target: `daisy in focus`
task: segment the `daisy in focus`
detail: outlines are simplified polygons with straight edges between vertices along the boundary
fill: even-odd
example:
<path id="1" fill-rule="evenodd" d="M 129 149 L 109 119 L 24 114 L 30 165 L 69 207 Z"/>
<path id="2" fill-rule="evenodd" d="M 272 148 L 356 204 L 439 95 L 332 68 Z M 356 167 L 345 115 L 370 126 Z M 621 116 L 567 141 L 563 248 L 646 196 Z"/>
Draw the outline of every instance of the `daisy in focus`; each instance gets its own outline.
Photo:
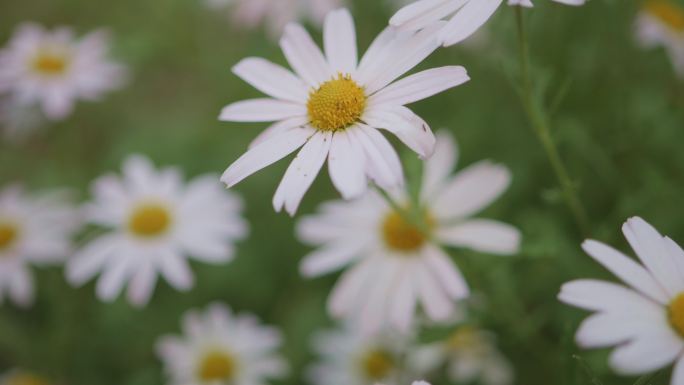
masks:
<path id="1" fill-rule="evenodd" d="M 351 327 L 345 327 L 340 329 L 326 331 L 315 334 L 313 340 L 313 347 L 320 357 L 319 361 L 308 368 L 307 377 L 312 384 L 319 385 L 364 385 L 382 383 L 393 383 L 402 371 L 401 366 L 402 354 L 407 348 L 407 340 L 401 336 L 390 334 L 378 335 L 371 337 L 359 333 Z"/>
<path id="2" fill-rule="evenodd" d="M 282 338 L 279 331 L 271 327 L 261 325 L 257 318 L 250 314 L 235 314 L 224 304 L 212 304 L 203 312 L 192 310 L 185 313 L 182 322 L 184 336 L 167 336 L 160 338 L 157 347 L 157 355 L 163 362 L 170 384 L 179 385 L 217 385 L 222 384 L 245 385 L 265 385 L 269 380 L 283 377 L 287 372 L 287 363 L 275 352 L 280 347 Z"/>
<path id="3" fill-rule="evenodd" d="M 16 370 L 12 370 L 0 377 L 0 385 L 49 385 L 52 383 L 44 378 L 40 376 L 27 372 L 15 369 Z"/>
<path id="4" fill-rule="evenodd" d="M 634 375 L 653 372 L 675 362 L 671 385 L 684 385 L 684 250 L 670 238 L 663 236 L 649 224 L 638 216 L 628 220 L 622 227 L 623 234 L 639 258 L 640 264 L 608 245 L 592 240 L 585 241 L 582 246 L 586 253 L 620 279 L 627 285 L 622 285 L 599 280 L 586 279 L 565 283 L 558 298 L 569 304 L 595 313 L 582 323 L 576 335 L 576 340 L 579 345 L 586 348 L 616 347 L 610 357 L 610 365 L 618 373 L 624 375 Z"/>
<path id="5" fill-rule="evenodd" d="M 109 60 L 107 56 L 109 48 L 107 34 L 101 31 L 93 32 L 77 40 L 70 28 L 62 27 L 49 31 L 36 24 L 28 23 L 18 27 L 6 47 L 0 51 L 0 94 L 7 94 L 21 105 L 39 105 L 48 119 L 55 120 L 63 119 L 71 113 L 77 100 L 95 101 L 100 99 L 104 93 L 122 86 L 125 79 L 125 71 L 122 66 Z"/>
<path id="6" fill-rule="evenodd" d="M 426 70 L 395 81 L 419 63 L 438 47 L 435 37 L 439 24 L 416 33 L 397 31 L 390 26 L 376 38 L 362 59 L 358 62 L 354 23 L 350 12 L 344 9 L 328 13 L 324 27 L 325 57 L 302 26 L 293 23 L 287 27 L 280 44 L 287 59 L 298 75 L 260 58 L 247 58 L 234 67 L 234 73 L 271 97 L 238 102 L 224 108 L 219 119 L 224 121 L 241 122 L 276 122 L 256 139 L 249 150 L 225 171 L 221 180 L 230 188 L 253 173 L 283 158 L 302 147 L 287 170 L 274 196 L 273 203 L 276 211 L 285 210 L 293 216 L 303 197 L 326 161 L 333 184 L 345 199 L 359 197 L 366 191 L 369 179 L 385 190 L 402 186 L 404 179 L 399 156 L 379 129 L 390 131 L 424 159 L 433 153 L 435 139 L 427 123 L 404 106 L 469 81 L 464 67 L 450 66 Z"/>
<path id="7" fill-rule="evenodd" d="M 456 161 L 457 149 L 450 135 L 443 133 L 438 137 L 436 153 L 425 163 L 420 205 L 413 213 L 418 213 L 416 222 L 411 222 L 377 193 L 371 192 L 361 199 L 349 202 L 339 201 L 324 204 L 316 215 L 303 218 L 297 225 L 298 238 L 303 242 L 320 248 L 304 258 L 300 270 L 306 277 L 315 277 L 352 265 L 343 274 L 330 296 L 328 304 L 330 313 L 336 317 L 353 319 L 367 334 L 386 327 L 395 328 L 402 332 L 409 331 L 413 323 L 417 305 L 421 305 L 428 318 L 434 321 L 444 321 L 454 314 L 456 301 L 468 297 L 469 290 L 465 280 L 441 245 L 469 248 L 478 251 L 503 255 L 515 254 L 519 249 L 520 233 L 515 227 L 497 221 L 469 218 L 491 203 L 505 191 L 511 180 L 510 172 L 505 167 L 486 161 L 475 163 L 452 177 L 451 172 Z M 404 194 L 396 193 L 397 204 L 410 210 L 411 202 Z"/>
<path id="8" fill-rule="evenodd" d="M 20 186 L 10 186 L 0 192 L 0 303 L 6 295 L 17 305 L 28 306 L 33 303 L 35 294 L 33 275 L 29 266 L 34 265 L 39 266 L 61 264 L 72 250 L 71 238 L 80 224 L 77 212 L 62 193 L 53 193 L 42 196 L 30 197 Z"/>
<path id="9" fill-rule="evenodd" d="M 100 177 L 93 183 L 92 192 L 94 199 L 85 209 L 88 221 L 107 229 L 107 233 L 90 242 L 68 261 L 66 272 L 68 280 L 74 285 L 81 285 L 102 271 L 97 284 L 97 296 L 105 301 L 113 301 L 128 282 L 128 300 L 136 306 L 145 305 L 152 296 L 159 273 L 172 286 L 178 290 L 189 290 L 193 285 L 193 276 L 186 259 L 193 259 L 207 263 L 220 264 L 229 262 L 234 256 L 234 242 L 245 237 L 247 233 L 247 223 L 241 218 L 242 203 L 238 197 L 224 190 L 214 175 L 200 176 L 184 185 L 180 171 L 174 167 L 156 170 L 151 162 L 142 156 L 134 155 L 124 161 L 122 178 L 112 174 Z"/>
<path id="10" fill-rule="evenodd" d="M 327 13 L 342 6 L 344 2 L 343 0 L 204 0 L 205 5 L 210 9 L 218 11 L 229 10 L 234 24 L 247 29 L 253 29 L 262 24 L 266 26 L 270 35 L 276 38 L 279 37 L 288 23 L 306 19 L 318 26 L 322 24 Z"/>
<path id="11" fill-rule="evenodd" d="M 513 369 L 509 362 L 497 348 L 495 336 L 490 332 L 470 326 L 463 326 L 456 329 L 446 340 L 420 347 L 411 352 L 408 360 L 410 365 L 423 373 L 433 371 L 446 363 L 448 378 L 456 383 L 471 383 L 476 382 L 485 385 L 508 385 L 513 383 Z"/>
<path id="12" fill-rule="evenodd" d="M 669 0 L 648 0 L 644 4 L 637 17 L 636 24 L 636 36 L 639 43 L 645 48 L 664 47 L 678 76 L 684 78 L 684 8 L 673 1 Z"/>
<path id="13" fill-rule="evenodd" d="M 498 8 L 503 0 L 417 0 L 400 9 L 390 20 L 390 25 L 406 31 L 417 31 L 433 25 L 437 21 L 448 19 L 448 21 L 438 34 L 439 41 L 445 46 L 452 46 L 465 40 L 485 24 Z M 508 4 L 529 7 L 533 6 L 531 0 L 508 0 Z M 553 0 L 557 2 L 569 5 L 583 5 L 586 0 Z"/>

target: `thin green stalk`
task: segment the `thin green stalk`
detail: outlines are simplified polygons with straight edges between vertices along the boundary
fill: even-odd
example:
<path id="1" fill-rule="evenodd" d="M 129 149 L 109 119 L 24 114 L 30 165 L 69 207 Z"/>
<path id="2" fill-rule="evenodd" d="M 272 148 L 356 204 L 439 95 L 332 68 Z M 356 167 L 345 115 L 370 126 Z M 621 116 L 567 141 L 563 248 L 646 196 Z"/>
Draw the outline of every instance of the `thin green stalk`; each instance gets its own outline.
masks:
<path id="1" fill-rule="evenodd" d="M 522 7 L 514 7 L 515 11 L 520 50 L 521 88 L 520 94 L 523 106 L 532 126 L 533 130 L 540 141 L 560 185 L 565 200 L 579 228 L 585 235 L 589 235 L 589 224 L 585 209 L 579 198 L 574 184 L 552 138 L 547 116 L 541 103 L 535 96 L 531 74 L 529 48 Z"/>

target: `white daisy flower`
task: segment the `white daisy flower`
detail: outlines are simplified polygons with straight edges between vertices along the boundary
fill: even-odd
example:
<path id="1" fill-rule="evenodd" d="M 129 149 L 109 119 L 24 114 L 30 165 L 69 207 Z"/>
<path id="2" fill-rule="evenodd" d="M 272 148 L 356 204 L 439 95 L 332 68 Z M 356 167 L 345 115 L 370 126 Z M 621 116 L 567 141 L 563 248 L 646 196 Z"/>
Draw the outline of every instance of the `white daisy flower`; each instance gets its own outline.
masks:
<path id="1" fill-rule="evenodd" d="M 531 0 L 508 0 L 508 5 L 515 6 L 519 6 L 526 7 L 530 8 L 534 6 Z M 585 4 L 586 0 L 552 0 L 558 3 L 574 6 L 580 6 Z"/>
<path id="2" fill-rule="evenodd" d="M 668 237 L 664 237 L 641 218 L 635 217 L 628 220 L 622 227 L 623 233 L 642 264 L 636 262 L 612 247 L 594 240 L 588 240 L 583 243 L 583 248 L 590 256 L 624 282 L 627 286 L 604 281 L 587 279 L 564 284 L 558 297 L 563 302 L 595 313 L 582 323 L 576 335 L 576 340 L 583 348 L 616 347 L 610 358 L 610 366 L 619 373 L 625 375 L 635 375 L 654 371 L 675 362 L 671 385 L 684 385 L 684 250 Z"/>
<path id="3" fill-rule="evenodd" d="M 261 325 L 258 319 L 250 314 L 233 314 L 230 308 L 222 304 L 211 304 L 204 313 L 194 310 L 189 311 L 184 315 L 182 325 L 184 335 L 180 337 L 174 336 L 161 337 L 157 345 L 157 354 L 164 364 L 166 372 L 170 380 L 168 384 L 181 385 L 220 385 L 224 384 L 243 385 L 266 385 L 268 380 L 283 377 L 287 372 L 287 364 L 275 351 L 280 347 L 282 338 L 279 331 L 274 328 Z"/>
<path id="4" fill-rule="evenodd" d="M 68 202 L 64 193 L 54 193 L 37 197 L 29 197 L 21 187 L 14 185 L 0 191 L 0 303 L 6 293 L 15 304 L 26 306 L 33 304 L 34 294 L 34 280 L 30 269 L 30 265 L 52 265 L 61 263 L 72 250 L 71 237 L 80 224 L 77 212 Z"/>
<path id="5" fill-rule="evenodd" d="M 642 44 L 645 48 L 660 47 L 664 47 L 668 54 L 675 70 L 680 77 L 684 78 L 684 8 L 669 0 L 648 0 L 643 6 L 637 17 L 636 24 L 636 34 L 638 42 Z"/>
<path id="6" fill-rule="evenodd" d="M 434 34 L 440 25 L 415 33 L 401 33 L 390 27 L 381 33 L 358 64 L 353 19 L 345 9 L 328 13 L 324 28 L 325 58 L 304 28 L 296 24 L 289 24 L 281 41 L 281 46 L 290 65 L 295 69 L 297 76 L 285 69 L 262 59 L 248 57 L 232 69 L 240 77 L 273 98 L 255 99 L 231 104 L 223 109 L 220 119 L 225 121 L 246 122 L 277 121 L 256 139 L 249 151 L 230 166 L 221 179 L 229 188 L 253 173 L 283 158 L 301 147 L 298 155 L 290 165 L 272 201 L 277 212 L 284 208 L 292 215 L 327 159 L 332 182 L 345 199 L 359 197 L 367 188 L 367 178 L 386 190 L 403 184 L 403 173 L 398 155 L 378 129 L 382 128 L 391 132 L 422 157 L 430 157 L 434 147 L 434 136 L 426 123 L 404 105 L 420 100 L 463 83 L 469 79 L 463 67 L 453 66 L 430 69 L 393 82 L 423 60 L 438 47 Z"/>
<path id="7" fill-rule="evenodd" d="M 445 340 L 417 348 L 411 351 L 408 359 L 409 365 L 423 372 L 429 372 L 435 370 L 446 362 L 447 366 L 447 373 L 450 380 L 459 383 L 472 383 L 477 381 L 484 385 L 507 385 L 513 383 L 513 370 L 510 363 L 497 348 L 495 336 L 490 332 L 470 326 L 462 326 L 457 329 Z"/>
<path id="8" fill-rule="evenodd" d="M 364 385 L 382 383 L 393 383 L 402 372 L 402 354 L 408 350 L 408 341 L 402 336 L 391 334 L 383 334 L 370 337 L 357 332 L 354 328 L 348 326 L 340 329 L 332 330 L 316 333 L 313 339 L 313 347 L 320 357 L 320 361 L 310 366 L 307 371 L 307 377 L 312 384 L 319 385 Z"/>
<path id="9" fill-rule="evenodd" d="M 107 59 L 108 47 L 107 34 L 101 31 L 92 32 L 79 40 L 75 39 L 71 29 L 64 27 L 58 28 L 51 32 L 36 24 L 27 23 L 18 27 L 6 48 L 0 50 L 0 93 L 8 93 L 21 104 L 30 105 L 39 104 L 47 117 L 54 120 L 63 119 L 71 113 L 76 99 L 97 100 L 106 92 L 121 86 L 125 77 L 124 67 Z"/>
<path id="10" fill-rule="evenodd" d="M 45 378 L 41 376 L 28 372 L 21 370 L 15 369 L 8 372 L 1 377 L 0 378 L 0 385 L 51 385 L 51 382 Z"/>
<path id="11" fill-rule="evenodd" d="M 140 306 L 148 302 L 153 291 L 159 273 L 177 290 L 189 290 L 193 285 L 193 276 L 187 262 L 188 258 L 210 263 L 227 263 L 234 257 L 234 241 L 246 237 L 247 225 L 240 215 L 242 204 L 238 197 L 224 190 L 214 175 L 201 176 L 184 185 L 180 171 L 174 167 L 156 171 L 149 159 L 135 155 L 125 160 L 123 167 L 123 177 L 108 175 L 99 178 L 93 183 L 92 192 L 95 200 L 86 207 L 88 219 L 93 223 L 111 230 L 106 234 L 92 241 L 67 262 L 67 278 L 73 285 L 81 285 L 101 271 L 102 275 L 97 283 L 97 294 L 102 300 L 113 301 L 129 280 L 128 298 L 131 303 Z"/>
<path id="12" fill-rule="evenodd" d="M 438 34 L 439 41 L 445 46 L 450 46 L 461 42 L 470 36 L 489 20 L 503 0 L 417 0 L 399 10 L 390 20 L 390 24 L 402 30 L 415 31 L 423 29 L 432 25 L 439 20 L 450 19 Z M 508 0 L 508 5 L 517 5 L 532 7 L 531 0 Z M 553 0 L 560 3 L 571 5 L 582 5 L 585 0 Z"/>
<path id="13" fill-rule="evenodd" d="M 262 24 L 266 26 L 270 35 L 276 38 L 281 34 L 288 23 L 306 19 L 320 26 L 328 12 L 343 6 L 344 0 L 204 0 L 205 5 L 209 8 L 218 11 L 230 9 L 233 23 L 244 28 L 253 29 Z"/>
<path id="14" fill-rule="evenodd" d="M 469 292 L 466 282 L 450 258 L 438 245 L 443 244 L 503 255 L 517 253 L 521 236 L 515 227 L 496 221 L 470 218 L 492 202 L 509 186 L 511 175 L 505 167 L 485 161 L 472 165 L 453 177 L 449 175 L 456 160 L 456 148 L 450 136 L 444 133 L 439 135 L 435 154 L 426 162 L 419 210 L 425 229 L 420 229 L 407 221 L 376 193 L 372 191 L 362 199 L 350 202 L 338 201 L 323 205 L 318 215 L 306 217 L 298 223 L 298 237 L 304 242 L 321 248 L 305 257 L 301 265 L 302 274 L 309 277 L 319 276 L 351 264 L 352 268 L 345 272 L 331 294 L 329 302 L 329 310 L 333 316 L 356 319 L 365 331 L 371 333 L 387 324 L 405 332 L 412 326 L 416 304 L 421 304 L 428 317 L 436 321 L 446 320 L 454 311 L 454 301 L 467 297 Z M 409 199 L 399 196 L 399 204 L 410 208 Z"/>

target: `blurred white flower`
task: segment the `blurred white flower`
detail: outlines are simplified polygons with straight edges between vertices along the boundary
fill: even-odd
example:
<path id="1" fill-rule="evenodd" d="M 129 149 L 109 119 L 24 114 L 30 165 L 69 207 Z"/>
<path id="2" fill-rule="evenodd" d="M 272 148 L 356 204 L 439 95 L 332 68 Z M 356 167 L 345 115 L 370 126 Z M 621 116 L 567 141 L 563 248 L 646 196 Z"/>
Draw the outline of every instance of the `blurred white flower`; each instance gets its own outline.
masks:
<path id="1" fill-rule="evenodd" d="M 261 24 L 265 25 L 270 35 L 275 38 L 279 37 L 288 23 L 294 22 L 306 19 L 318 26 L 321 25 L 327 13 L 342 6 L 346 2 L 342 0 L 204 0 L 205 5 L 212 10 L 220 11 L 229 10 L 233 23 L 243 28 L 254 29 Z"/>
<path id="2" fill-rule="evenodd" d="M 148 302 L 155 287 L 158 273 L 162 275 L 177 290 L 189 290 L 193 285 L 193 276 L 186 259 L 194 259 L 208 263 L 228 263 L 234 256 L 234 241 L 245 237 L 247 233 L 247 224 L 241 217 L 242 203 L 238 197 L 224 190 L 215 175 L 201 176 L 184 185 L 180 171 L 175 168 L 167 168 L 157 171 L 149 159 L 135 155 L 126 159 L 123 165 L 123 178 L 111 174 L 100 177 L 93 183 L 92 192 L 95 200 L 86 207 L 87 220 L 111 230 L 88 244 L 67 262 L 67 278 L 73 285 L 81 285 L 101 271 L 102 275 L 97 283 L 97 294 L 102 300 L 111 301 L 115 299 L 129 280 L 128 300 L 135 305 L 142 306 Z"/>
<path id="3" fill-rule="evenodd" d="M 406 31 L 416 31 L 431 27 L 438 21 L 449 18 L 451 19 L 442 27 L 437 36 L 439 43 L 445 46 L 450 46 L 461 42 L 466 39 L 487 22 L 497 9 L 503 0 L 418 0 L 400 9 L 390 20 L 390 25 Z"/>
<path id="4" fill-rule="evenodd" d="M 32 373 L 17 369 L 13 369 L 5 374 L 0 378 L 0 385 L 49 385 L 52 383 L 45 378 Z"/>
<path id="5" fill-rule="evenodd" d="M 680 77 L 684 78 L 684 8 L 669 0 L 649 0 L 644 5 L 638 15 L 636 21 L 636 36 L 639 43 L 645 48 L 664 47 L 669 57 L 676 72 Z"/>
<path id="6" fill-rule="evenodd" d="M 495 336 L 491 333 L 471 326 L 462 326 L 457 329 L 447 340 L 426 345 L 412 350 L 409 354 L 408 362 L 410 366 L 421 372 L 430 372 L 447 362 L 447 372 L 449 379 L 457 383 L 469 383 L 476 382 L 485 385 L 507 385 L 513 383 L 513 370 L 511 364 L 497 349 Z"/>
<path id="7" fill-rule="evenodd" d="M 258 319 L 250 314 L 234 314 L 227 306 L 220 304 L 211 304 L 204 313 L 194 310 L 188 311 L 183 318 L 183 336 L 162 336 L 157 344 L 157 354 L 164 364 L 166 372 L 170 380 L 168 384 L 179 385 L 266 385 L 268 380 L 284 376 L 287 372 L 287 363 L 275 352 L 281 344 L 281 333 L 274 328 L 261 325 Z"/>
<path id="8" fill-rule="evenodd" d="M 430 69 L 393 82 L 418 64 L 438 47 L 434 34 L 441 26 L 437 25 L 417 33 L 399 32 L 390 27 L 381 33 L 358 64 L 353 20 L 348 10 L 338 10 L 328 14 L 324 29 L 325 58 L 304 28 L 296 24 L 287 26 L 281 45 L 287 59 L 298 75 L 260 58 L 247 58 L 232 69 L 237 75 L 272 98 L 254 99 L 231 104 L 223 109 L 220 119 L 225 121 L 244 122 L 277 121 L 254 141 L 249 151 L 232 164 L 223 175 L 222 180 L 229 188 L 253 173 L 283 158 L 302 147 L 290 165 L 274 196 L 273 203 L 277 212 L 284 208 L 293 216 L 303 197 L 327 159 L 332 182 L 345 199 L 358 197 L 366 190 L 368 178 L 385 190 L 403 185 L 403 172 L 398 155 L 378 128 L 389 130 L 423 158 L 432 155 L 435 138 L 426 122 L 404 106 L 469 81 L 464 67 L 452 66 Z"/>
<path id="9" fill-rule="evenodd" d="M 623 226 L 623 233 L 642 264 L 638 263 L 610 246 L 593 240 L 583 242 L 583 249 L 595 260 L 624 282 L 627 286 L 599 280 L 585 279 L 566 283 L 562 288 L 558 298 L 563 302 L 595 313 L 582 323 L 576 335 L 577 344 L 587 348 L 617 347 L 610 357 L 610 366 L 620 374 L 633 375 L 651 372 L 675 362 L 671 385 L 684 385 L 684 250 L 668 237 L 664 237 L 641 218 L 635 217 L 628 220 Z"/>
<path id="10" fill-rule="evenodd" d="M 64 192 L 56 192 L 43 196 L 29 197 L 22 187 L 14 185 L 0 191 L 0 302 L 6 293 L 13 302 L 22 306 L 30 306 L 34 301 L 34 281 L 29 265 L 52 265 L 62 263 L 72 250 L 71 237 L 80 224 L 77 211 L 68 201 Z"/>
<path id="11" fill-rule="evenodd" d="M 45 119 L 35 106 L 22 105 L 12 98 L 6 97 L 0 99 L 0 138 L 8 142 L 16 143 L 24 140 L 39 129 L 45 123 Z"/>
<path id="12" fill-rule="evenodd" d="M 508 0 L 508 5 L 514 6 L 533 7 L 533 4 L 531 0 Z M 587 0 L 552 0 L 556 2 L 567 5 L 577 6 L 584 5 L 586 1 Z"/>
<path id="13" fill-rule="evenodd" d="M 329 298 L 329 312 L 336 317 L 351 318 L 360 323 L 362 329 L 370 334 L 386 325 L 407 332 L 413 321 L 416 306 L 419 302 L 429 319 L 442 322 L 454 313 L 454 301 L 467 297 L 469 292 L 466 282 L 448 255 L 440 248 L 439 244 L 470 248 L 479 251 L 505 255 L 517 253 L 521 236 L 516 228 L 498 221 L 470 218 L 497 198 L 509 186 L 511 175 L 507 168 L 485 161 L 474 164 L 452 177 L 451 172 L 456 160 L 457 152 L 451 136 L 440 132 L 435 153 L 425 164 L 420 208 L 412 211 L 420 214 L 424 227 L 420 229 L 408 221 L 375 192 L 371 192 L 361 199 L 349 202 L 339 201 L 323 204 L 319 214 L 303 218 L 298 224 L 297 231 L 299 239 L 308 244 L 322 247 L 304 258 L 301 265 L 301 273 L 308 277 L 319 276 L 352 264 L 351 268 L 343 274 Z M 409 198 L 396 193 L 398 204 L 410 208 Z"/>
<path id="14" fill-rule="evenodd" d="M 497 9 L 503 0 L 418 0 L 401 8 L 390 20 L 390 24 L 402 30 L 417 31 L 428 27 L 441 20 L 450 19 L 438 34 L 438 39 L 445 47 L 457 44 L 468 38 L 488 21 Z M 531 0 L 508 0 L 508 4 L 529 7 L 533 6 Z M 583 5 L 586 0 L 553 0 L 557 2 L 569 5 Z M 407 1 L 397 0 L 402 4 Z"/>
<path id="15" fill-rule="evenodd" d="M 357 332 L 353 327 L 348 326 L 339 329 L 320 332 L 315 334 L 313 340 L 313 347 L 320 357 L 320 361 L 310 366 L 307 371 L 307 377 L 312 384 L 319 385 L 364 385 L 382 383 L 393 383 L 402 371 L 402 355 L 408 348 L 408 341 L 402 336 L 391 334 L 382 334 L 371 337 Z"/>
<path id="16" fill-rule="evenodd" d="M 108 48 L 107 34 L 102 31 L 93 32 L 78 40 L 74 38 L 71 29 L 64 27 L 58 28 L 51 32 L 36 24 L 29 23 L 19 26 L 6 47 L 0 51 L 0 94 L 6 93 L 20 104 L 27 105 L 39 105 L 48 118 L 55 120 L 66 118 L 71 112 L 76 100 L 97 100 L 106 92 L 121 86 L 125 78 L 125 69 L 120 65 L 107 60 Z"/>

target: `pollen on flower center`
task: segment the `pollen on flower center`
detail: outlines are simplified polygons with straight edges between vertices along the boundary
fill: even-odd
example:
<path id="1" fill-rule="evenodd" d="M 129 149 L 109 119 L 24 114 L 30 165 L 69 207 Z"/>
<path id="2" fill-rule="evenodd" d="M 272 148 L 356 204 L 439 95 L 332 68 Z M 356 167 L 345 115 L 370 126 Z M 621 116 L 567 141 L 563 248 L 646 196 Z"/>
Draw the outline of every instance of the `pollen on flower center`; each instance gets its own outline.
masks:
<path id="1" fill-rule="evenodd" d="M 33 62 L 33 69 L 38 73 L 43 75 L 47 75 L 51 76 L 63 74 L 66 70 L 67 66 L 67 60 L 64 56 L 56 54 L 50 53 L 42 53 L 37 55 Z"/>
<path id="2" fill-rule="evenodd" d="M 8 248 L 15 242 L 18 237 L 19 233 L 18 229 L 14 225 L 7 223 L 0 223 L 0 250 Z"/>
<path id="3" fill-rule="evenodd" d="M 380 350 L 374 350 L 365 354 L 362 358 L 361 363 L 363 372 L 368 379 L 378 381 L 386 378 L 394 366 L 394 360 L 390 353 Z"/>
<path id="4" fill-rule="evenodd" d="M 225 381 L 230 379 L 234 376 L 236 368 L 234 358 L 229 354 L 224 352 L 214 351 L 205 355 L 199 366 L 197 376 L 204 381 Z"/>
<path id="5" fill-rule="evenodd" d="M 129 220 L 129 228 L 131 232 L 139 236 L 150 237 L 160 235 L 168 229 L 171 223 L 171 216 L 168 209 L 158 204 L 148 204 L 140 206 L 134 210 Z"/>
<path id="6" fill-rule="evenodd" d="M 684 32 L 684 8 L 682 8 L 668 0 L 651 0 L 645 6 L 645 10 L 650 14 L 658 19 L 673 29 L 679 31 Z"/>
<path id="7" fill-rule="evenodd" d="M 413 224 L 408 222 L 401 214 L 395 211 L 391 211 L 386 216 L 382 224 L 382 235 L 387 247 L 393 250 L 401 252 L 411 252 L 420 249 L 427 241 L 426 236 L 422 231 Z M 431 215 L 426 214 L 424 220 L 428 228 L 434 227 L 434 220 Z"/>
<path id="8" fill-rule="evenodd" d="M 367 98 L 364 89 L 357 84 L 349 75 L 338 74 L 338 77 L 324 83 L 317 89 L 311 92 L 307 104 L 308 115 L 311 123 L 315 128 L 324 131 L 333 131 L 345 129 L 359 120 L 366 107 Z"/>
<path id="9" fill-rule="evenodd" d="M 669 305 L 668 312 L 669 320 L 671 325 L 680 336 L 684 338 L 684 292 L 681 293 L 671 301 Z"/>

